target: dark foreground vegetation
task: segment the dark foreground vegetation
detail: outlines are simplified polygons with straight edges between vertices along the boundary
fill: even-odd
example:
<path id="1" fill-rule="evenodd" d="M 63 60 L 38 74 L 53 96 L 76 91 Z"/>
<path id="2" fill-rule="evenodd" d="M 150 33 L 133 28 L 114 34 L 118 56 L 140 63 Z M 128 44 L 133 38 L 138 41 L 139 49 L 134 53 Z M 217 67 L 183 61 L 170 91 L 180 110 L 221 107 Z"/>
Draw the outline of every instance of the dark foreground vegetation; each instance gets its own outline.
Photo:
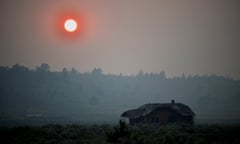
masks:
<path id="1" fill-rule="evenodd" d="M 144 125 L 132 126 L 128 127 L 124 122 L 120 122 L 118 126 L 102 125 L 49 125 L 38 127 L 30 127 L 26 126 L 24 127 L 0 128 L 1 143 L 8 144 L 108 144 L 112 143 L 127 144 L 240 144 L 240 125 L 194 125 L 196 126 L 172 125 L 164 126 L 164 127 L 153 125 Z"/>

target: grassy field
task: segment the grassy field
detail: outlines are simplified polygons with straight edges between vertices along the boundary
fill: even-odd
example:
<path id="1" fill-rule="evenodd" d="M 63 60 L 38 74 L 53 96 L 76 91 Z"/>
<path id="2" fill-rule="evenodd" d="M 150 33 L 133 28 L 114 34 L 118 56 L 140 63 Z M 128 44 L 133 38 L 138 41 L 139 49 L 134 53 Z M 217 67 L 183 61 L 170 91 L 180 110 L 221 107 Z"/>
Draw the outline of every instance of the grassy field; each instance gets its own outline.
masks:
<path id="1" fill-rule="evenodd" d="M 240 144 L 240 125 L 196 125 L 192 126 L 180 125 L 170 125 L 166 126 L 148 125 L 128 126 L 124 123 L 120 121 L 119 125 L 54 125 L 48 125 L 36 127 L 30 127 L 26 126 L 22 127 L 0 127 L 0 133 L 1 143 L 4 144 L 106 144 L 110 143 L 135 144 Z"/>

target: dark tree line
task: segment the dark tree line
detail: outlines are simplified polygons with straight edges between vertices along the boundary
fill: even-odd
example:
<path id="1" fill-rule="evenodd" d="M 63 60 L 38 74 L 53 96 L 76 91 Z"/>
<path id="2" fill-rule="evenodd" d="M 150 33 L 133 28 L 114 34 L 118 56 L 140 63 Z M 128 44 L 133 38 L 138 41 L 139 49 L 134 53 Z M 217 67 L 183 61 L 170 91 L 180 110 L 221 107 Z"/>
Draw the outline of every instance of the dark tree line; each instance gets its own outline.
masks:
<path id="1" fill-rule="evenodd" d="M 94 68 L 92 72 L 86 73 L 81 73 L 74 69 L 70 70 L 63 68 L 62 72 L 51 71 L 49 64 L 43 64 L 37 67 L 33 70 L 17 64 L 11 67 L 0 67 L 0 119 L 22 119 L 26 114 L 33 113 L 42 113 L 45 117 L 66 118 L 73 120 L 93 121 L 110 120 L 116 120 L 122 112 L 128 109 L 137 107 L 145 103 L 156 102 L 170 102 L 173 98 L 177 102 L 185 103 L 191 107 L 196 113 L 200 115 L 204 113 L 220 115 L 226 117 L 232 116 L 237 117 L 240 110 L 239 102 L 240 100 L 240 81 L 225 77 L 213 75 L 209 76 L 188 76 L 182 75 L 181 77 L 167 78 L 164 71 L 157 73 L 145 73 L 141 71 L 136 76 L 130 76 L 103 74 L 101 69 Z"/>

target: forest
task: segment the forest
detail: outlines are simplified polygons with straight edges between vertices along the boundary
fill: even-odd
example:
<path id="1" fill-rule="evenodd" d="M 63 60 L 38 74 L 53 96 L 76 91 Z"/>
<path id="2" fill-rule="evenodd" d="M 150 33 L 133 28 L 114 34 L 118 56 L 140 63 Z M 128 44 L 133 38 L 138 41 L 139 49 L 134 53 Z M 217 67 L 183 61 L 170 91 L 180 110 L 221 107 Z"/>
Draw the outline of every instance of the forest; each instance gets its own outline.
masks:
<path id="1" fill-rule="evenodd" d="M 12 125 L 32 124 L 44 124 L 48 123 L 55 124 L 71 123 L 92 124 L 116 124 L 120 118 L 121 113 L 129 109 L 136 108 L 141 105 L 147 103 L 165 103 L 169 102 L 173 99 L 177 102 L 189 105 L 196 114 L 196 121 L 208 123 L 238 123 L 240 119 L 240 80 L 235 80 L 228 77 L 213 75 L 193 75 L 174 77 L 167 77 L 164 71 L 157 73 L 146 73 L 142 71 L 135 75 L 130 76 L 122 75 L 104 74 L 100 68 L 95 68 L 90 72 L 80 72 L 73 68 L 69 70 L 63 67 L 62 71 L 51 71 L 49 64 L 42 64 L 33 69 L 17 64 L 11 67 L 0 66 L 0 125 Z M 35 115 L 37 118 L 30 117 Z"/>

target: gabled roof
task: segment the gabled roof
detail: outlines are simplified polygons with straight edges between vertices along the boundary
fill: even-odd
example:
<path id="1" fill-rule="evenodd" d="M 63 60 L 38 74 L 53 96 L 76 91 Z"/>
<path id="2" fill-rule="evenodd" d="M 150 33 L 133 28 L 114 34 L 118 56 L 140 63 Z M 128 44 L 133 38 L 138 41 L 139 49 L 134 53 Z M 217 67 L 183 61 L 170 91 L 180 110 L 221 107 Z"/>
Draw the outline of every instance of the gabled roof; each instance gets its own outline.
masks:
<path id="1" fill-rule="evenodd" d="M 164 109 L 170 109 L 175 111 L 180 114 L 184 116 L 194 116 L 195 114 L 188 106 L 180 103 L 153 103 L 149 104 L 145 104 L 136 109 L 129 110 L 121 114 L 122 117 L 126 117 L 135 118 L 142 116 L 144 116 L 148 114 L 157 109 L 163 108 Z"/>

